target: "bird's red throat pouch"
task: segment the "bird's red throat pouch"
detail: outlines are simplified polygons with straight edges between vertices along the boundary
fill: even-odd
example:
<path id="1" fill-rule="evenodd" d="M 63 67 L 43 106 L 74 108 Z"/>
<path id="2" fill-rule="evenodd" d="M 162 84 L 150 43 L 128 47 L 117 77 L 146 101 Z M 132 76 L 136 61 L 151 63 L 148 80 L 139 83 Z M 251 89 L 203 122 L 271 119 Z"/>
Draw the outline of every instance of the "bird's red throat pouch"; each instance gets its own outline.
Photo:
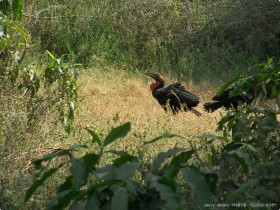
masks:
<path id="1" fill-rule="evenodd" d="M 152 83 L 150 86 L 150 90 L 153 91 L 154 91 L 154 90 L 159 84 L 159 82 L 155 83 Z"/>

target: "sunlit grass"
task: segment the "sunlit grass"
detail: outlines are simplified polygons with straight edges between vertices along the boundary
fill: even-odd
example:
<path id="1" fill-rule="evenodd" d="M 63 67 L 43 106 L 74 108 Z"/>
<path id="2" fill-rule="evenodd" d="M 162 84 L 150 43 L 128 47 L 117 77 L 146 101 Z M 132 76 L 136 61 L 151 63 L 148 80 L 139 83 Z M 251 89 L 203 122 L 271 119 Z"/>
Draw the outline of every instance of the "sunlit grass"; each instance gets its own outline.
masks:
<path id="1" fill-rule="evenodd" d="M 201 102 L 197 108 L 203 114 L 200 118 L 190 112 L 181 112 L 176 115 L 165 113 L 158 103 L 152 96 L 149 86 L 152 80 L 143 74 L 139 74 L 131 75 L 122 70 L 101 72 L 99 69 L 92 69 L 81 73 L 79 81 L 81 85 L 81 99 L 80 108 L 77 117 L 77 121 L 78 127 L 82 129 L 89 126 L 102 134 L 108 133 L 111 128 L 118 126 L 128 121 L 132 123 L 132 130 L 126 138 L 113 145 L 114 149 L 125 150 L 134 154 L 140 152 L 144 153 L 146 158 L 149 159 L 159 152 L 168 150 L 176 145 L 182 147 L 188 148 L 190 146 L 187 141 L 175 138 L 171 139 L 164 139 L 152 145 L 143 145 L 144 142 L 152 139 L 164 133 L 173 133 L 181 135 L 192 141 L 194 145 L 198 146 L 203 143 L 201 138 L 197 137 L 206 133 L 216 133 L 217 123 L 221 116 L 220 110 L 211 114 L 204 112 L 202 104 L 211 99 L 216 90 L 210 83 L 205 82 L 200 86 L 181 81 L 188 90 L 196 94 L 201 98 Z M 177 81 L 171 78 L 166 78 L 167 84 Z"/>

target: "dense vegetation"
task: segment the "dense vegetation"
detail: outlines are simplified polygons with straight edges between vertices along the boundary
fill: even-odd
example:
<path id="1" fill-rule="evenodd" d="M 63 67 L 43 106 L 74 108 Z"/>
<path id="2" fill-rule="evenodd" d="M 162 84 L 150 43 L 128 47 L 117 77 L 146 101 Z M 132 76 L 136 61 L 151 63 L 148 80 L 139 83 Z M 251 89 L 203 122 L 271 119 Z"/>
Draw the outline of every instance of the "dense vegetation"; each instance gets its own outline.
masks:
<path id="1" fill-rule="evenodd" d="M 199 0 L 191 1 L 173 0 L 163 1 L 155 0 L 143 1 L 139 0 L 127 1 L 118 0 L 92 1 L 53 1 L 27 1 L 25 10 L 27 14 L 24 18 L 27 28 L 39 43 L 38 48 L 43 50 L 47 49 L 52 52 L 59 55 L 66 55 L 70 59 L 86 65 L 103 62 L 138 70 L 156 69 L 178 76 L 183 75 L 187 78 L 197 81 L 207 79 L 213 80 L 217 77 L 225 81 L 238 74 L 247 70 L 250 65 L 265 61 L 269 55 L 279 57 L 280 18 L 278 13 L 280 6 L 278 1 L 230 1 L 226 0 L 216 1 L 205 1 Z"/>
<path id="2" fill-rule="evenodd" d="M 280 197 L 280 150 L 279 146 L 280 126 L 279 120 L 280 68 L 279 60 L 280 38 L 280 3 L 276 1 L 178 1 L 139 1 L 85 1 L 34 1 L 4 0 L 0 2 L 1 17 L 0 38 L 0 209 L 64 209 L 199 209 L 219 208 L 218 203 L 228 209 L 239 207 L 246 209 L 278 209 Z M 257 85 L 257 102 L 249 106 L 243 105 L 236 111 L 222 112 L 223 116 L 217 120 L 217 130 L 207 134 L 193 133 L 185 137 L 186 133 L 172 133 L 173 124 L 168 126 L 167 116 L 164 123 L 157 122 L 157 127 L 148 127 L 149 122 L 133 130 L 131 122 L 123 123 L 130 116 L 120 117 L 123 106 L 106 121 L 107 127 L 101 124 L 101 115 L 80 130 L 74 127 L 74 119 L 79 100 L 76 68 L 77 64 L 70 63 L 80 63 L 89 69 L 95 67 L 117 74 L 120 68 L 132 74 L 157 69 L 173 77 L 188 78 L 189 81 L 201 84 L 207 80 L 218 84 L 222 81 L 229 81 L 220 88 L 220 94 L 230 85 L 235 86 L 231 94 L 236 95 Z M 163 147 L 151 152 L 159 142 L 170 138 L 178 143 L 167 149 Z M 127 145 L 123 142 L 136 140 L 142 140 L 137 152 L 117 145 Z M 100 78 L 98 73 L 93 72 L 97 82 Z M 214 119 L 205 116 L 206 124 Z M 154 129 L 162 133 L 156 138 Z M 132 89 L 137 89 L 134 83 Z M 196 119 L 202 125 L 202 120 Z"/>

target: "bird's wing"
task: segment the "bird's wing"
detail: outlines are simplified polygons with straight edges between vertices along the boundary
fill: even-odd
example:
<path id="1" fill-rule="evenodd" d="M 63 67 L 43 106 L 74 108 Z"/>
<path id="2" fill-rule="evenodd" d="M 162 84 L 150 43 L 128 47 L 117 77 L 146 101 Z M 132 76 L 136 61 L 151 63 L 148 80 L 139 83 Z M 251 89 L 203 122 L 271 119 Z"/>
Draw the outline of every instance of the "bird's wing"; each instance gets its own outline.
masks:
<path id="1" fill-rule="evenodd" d="M 192 106 L 196 106 L 199 102 L 199 98 L 194 94 L 186 90 L 184 86 L 183 87 L 180 83 L 176 83 L 172 85 L 170 92 L 172 94 L 171 96 L 171 100 L 175 100 L 180 102 L 178 103 L 186 103 L 186 105 L 192 107 Z"/>
<path id="2" fill-rule="evenodd" d="M 185 103 L 188 107 L 192 107 L 197 105 L 199 102 L 199 98 L 195 95 L 192 93 L 188 91 L 179 83 L 174 83 L 174 84 L 161 88 L 157 90 L 153 93 L 153 96 L 157 99 L 160 104 L 165 104 L 168 100 L 169 102 L 169 103 L 174 105 L 177 104 L 181 104 Z"/>
<path id="3" fill-rule="evenodd" d="M 168 86 L 158 89 L 155 91 L 153 93 L 154 98 L 156 98 L 159 103 L 163 105 L 164 104 L 166 104 L 167 100 L 170 100 L 170 96 L 169 95 L 171 88 L 171 86 Z"/>
<path id="4" fill-rule="evenodd" d="M 230 95 L 230 91 L 233 89 L 229 89 L 225 90 L 221 95 L 215 95 L 212 99 L 212 100 L 217 101 L 224 103 L 231 103 L 235 101 L 235 97 L 231 97 Z"/>

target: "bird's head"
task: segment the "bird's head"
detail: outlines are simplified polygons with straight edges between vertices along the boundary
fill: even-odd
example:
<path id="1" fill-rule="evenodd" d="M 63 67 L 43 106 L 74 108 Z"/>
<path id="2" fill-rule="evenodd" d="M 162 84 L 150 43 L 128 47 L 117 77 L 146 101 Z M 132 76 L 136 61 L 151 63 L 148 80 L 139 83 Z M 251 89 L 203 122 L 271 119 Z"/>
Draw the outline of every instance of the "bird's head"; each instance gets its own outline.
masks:
<path id="1" fill-rule="evenodd" d="M 154 78 L 156 82 L 151 84 L 150 86 L 150 90 L 153 91 L 158 88 L 160 88 L 164 86 L 164 79 L 160 74 L 156 73 L 155 73 L 147 72 L 149 73 L 144 73 L 147 75 L 153 78 L 153 80 Z"/>

